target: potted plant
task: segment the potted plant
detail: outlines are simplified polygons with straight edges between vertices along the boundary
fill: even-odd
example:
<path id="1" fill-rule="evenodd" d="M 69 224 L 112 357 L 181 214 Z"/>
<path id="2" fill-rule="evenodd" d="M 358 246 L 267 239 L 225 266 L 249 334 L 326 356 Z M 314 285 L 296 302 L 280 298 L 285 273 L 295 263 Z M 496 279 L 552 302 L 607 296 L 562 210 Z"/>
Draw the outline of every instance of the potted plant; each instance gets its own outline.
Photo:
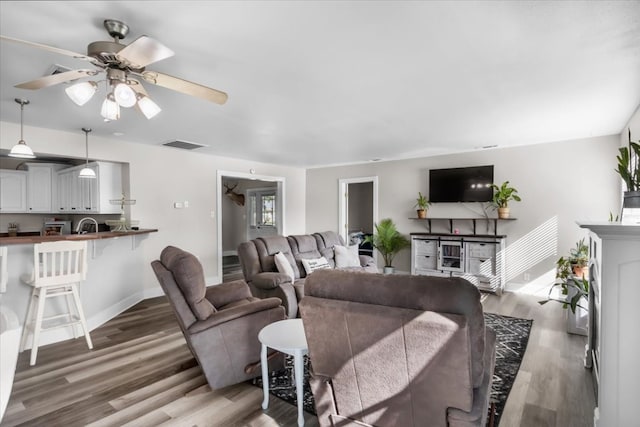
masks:
<path id="1" fill-rule="evenodd" d="M 369 243 L 380 252 L 384 260 L 384 270 L 385 274 L 394 272 L 394 268 L 392 264 L 395 256 L 399 251 L 410 246 L 410 240 L 400 233 L 391 219 L 385 218 L 375 225 L 375 234 L 365 237 L 365 243 Z"/>
<path id="2" fill-rule="evenodd" d="M 589 249 L 585 242 L 584 238 L 577 242 L 575 247 L 570 250 L 570 254 L 569 261 L 571 265 L 572 272 L 577 276 L 583 278 L 585 277 L 585 270 L 588 263 L 589 257 Z"/>
<path id="3" fill-rule="evenodd" d="M 620 147 L 618 157 L 617 155 L 618 165 L 616 171 L 620 175 L 626 186 L 627 190 L 624 194 L 624 198 L 623 207 L 628 208 L 640 208 L 640 143 L 631 141 L 631 134 L 629 129 L 628 138 L 628 147 Z"/>
<path id="4" fill-rule="evenodd" d="M 416 204 L 413 206 L 417 208 L 417 214 L 418 218 L 422 219 L 426 218 L 427 210 L 428 206 L 432 203 L 428 201 L 426 197 L 421 194 L 421 192 L 419 192 L 419 196 L 416 200 Z"/>
<path id="5" fill-rule="evenodd" d="M 509 201 L 521 201 L 521 198 L 518 196 L 517 191 L 514 187 L 509 187 L 509 181 L 505 181 L 499 187 L 495 184 L 491 185 L 495 192 L 493 198 L 493 203 L 498 209 L 498 217 L 503 219 L 505 218 L 509 218 L 510 214 L 508 205 Z"/>
<path id="6" fill-rule="evenodd" d="M 539 305 L 543 305 L 550 301 L 555 301 L 561 303 L 564 309 L 571 308 L 571 315 L 567 315 L 567 331 L 571 333 L 586 335 L 587 331 L 588 311 L 588 307 L 587 303 L 589 290 L 589 281 L 584 277 L 578 276 L 574 274 L 570 258 L 560 257 L 556 263 L 556 278 L 554 283 L 550 289 L 546 300 L 539 301 Z M 553 290 L 559 286 L 561 290 L 561 297 L 552 297 Z"/>

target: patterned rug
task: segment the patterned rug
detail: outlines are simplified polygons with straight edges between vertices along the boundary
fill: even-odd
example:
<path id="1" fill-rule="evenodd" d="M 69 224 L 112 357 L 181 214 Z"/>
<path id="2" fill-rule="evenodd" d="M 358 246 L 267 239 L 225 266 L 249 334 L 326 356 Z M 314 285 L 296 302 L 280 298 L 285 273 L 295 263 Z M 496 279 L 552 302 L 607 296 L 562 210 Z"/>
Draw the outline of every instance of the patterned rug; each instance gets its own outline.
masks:
<path id="1" fill-rule="evenodd" d="M 486 325 L 494 330 L 497 336 L 496 351 L 496 364 L 494 372 L 491 395 L 491 401 L 495 403 L 495 426 L 498 426 L 507 399 L 519 369 L 529 338 L 533 320 L 516 318 L 489 313 L 484 313 Z M 285 369 L 278 371 L 270 372 L 270 385 L 269 389 L 271 394 L 293 405 L 297 404 L 295 385 L 293 378 L 293 357 L 287 356 L 285 360 Z M 304 410 L 311 414 L 316 415 L 314 399 L 308 383 L 309 358 L 305 357 L 304 405 Z M 255 386 L 262 387 L 262 381 L 260 376 L 250 381 Z"/>

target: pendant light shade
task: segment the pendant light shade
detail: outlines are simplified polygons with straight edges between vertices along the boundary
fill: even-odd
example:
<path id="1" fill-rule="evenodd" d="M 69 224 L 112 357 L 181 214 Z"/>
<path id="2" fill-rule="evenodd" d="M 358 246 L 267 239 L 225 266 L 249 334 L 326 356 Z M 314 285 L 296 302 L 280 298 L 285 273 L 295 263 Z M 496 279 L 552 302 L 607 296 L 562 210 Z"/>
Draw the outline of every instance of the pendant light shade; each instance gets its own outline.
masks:
<path id="1" fill-rule="evenodd" d="M 31 148 L 25 143 L 23 136 L 23 117 L 24 105 L 30 104 L 28 100 L 15 98 L 15 102 L 21 105 L 20 128 L 20 139 L 18 143 L 12 147 L 8 155 L 9 157 L 24 158 L 31 159 L 36 157 L 33 152 Z"/>
<path id="2" fill-rule="evenodd" d="M 83 132 L 85 132 L 85 148 L 86 156 L 85 167 L 81 170 L 79 174 L 79 178 L 84 178 L 95 179 L 96 175 L 94 170 L 88 167 L 88 134 L 93 130 L 89 128 L 82 128 Z"/>
<path id="3" fill-rule="evenodd" d="M 77 83 L 65 89 L 65 91 L 69 98 L 77 105 L 81 106 L 88 102 L 93 96 L 97 90 L 97 84 L 92 81 L 87 81 L 85 82 Z"/>

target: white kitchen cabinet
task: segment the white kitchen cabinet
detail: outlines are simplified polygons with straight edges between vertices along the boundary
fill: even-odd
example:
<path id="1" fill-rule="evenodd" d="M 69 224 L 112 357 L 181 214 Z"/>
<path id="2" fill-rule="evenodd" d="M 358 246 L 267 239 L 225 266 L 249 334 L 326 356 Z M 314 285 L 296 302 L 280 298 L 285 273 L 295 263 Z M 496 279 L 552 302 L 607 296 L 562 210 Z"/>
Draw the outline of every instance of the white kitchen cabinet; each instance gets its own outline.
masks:
<path id="1" fill-rule="evenodd" d="M 117 214 L 121 212 L 118 204 L 112 204 L 109 200 L 120 199 L 123 191 L 122 182 L 122 166 L 116 163 L 100 162 L 93 162 L 88 165 L 96 174 L 96 179 L 79 178 L 79 173 L 84 165 L 66 169 L 58 172 L 58 212 L 85 214 L 86 213 Z"/>
<path id="2" fill-rule="evenodd" d="M 5 213 L 22 213 L 27 211 L 27 171 L 7 170 L 0 170 L 0 212 Z"/>
<path id="3" fill-rule="evenodd" d="M 64 165 L 49 163 L 27 163 L 27 212 L 34 213 L 48 213 L 55 212 L 55 200 L 57 196 L 57 185 L 56 172 L 64 167 Z"/>

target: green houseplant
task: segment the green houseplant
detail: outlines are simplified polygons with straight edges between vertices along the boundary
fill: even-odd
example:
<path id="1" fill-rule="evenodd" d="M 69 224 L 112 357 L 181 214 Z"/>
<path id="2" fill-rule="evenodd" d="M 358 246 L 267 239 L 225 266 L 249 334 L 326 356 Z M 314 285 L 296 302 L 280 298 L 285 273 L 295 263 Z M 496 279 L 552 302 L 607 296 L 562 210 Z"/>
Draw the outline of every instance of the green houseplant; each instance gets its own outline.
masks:
<path id="1" fill-rule="evenodd" d="M 632 208 L 640 208 L 640 143 L 631 141 L 631 134 L 629 129 L 628 138 L 628 147 L 620 147 L 617 158 L 618 164 L 616 171 L 620 176 L 625 184 L 627 189 L 624 194 L 624 200 L 623 207 Z"/>
<path id="2" fill-rule="evenodd" d="M 419 192 L 418 198 L 416 199 L 416 203 L 413 207 L 417 208 L 417 214 L 418 218 L 422 219 L 426 218 L 427 210 L 428 206 L 432 205 L 431 204 L 426 197 Z"/>
<path id="3" fill-rule="evenodd" d="M 372 247 L 379 251 L 383 257 L 384 263 L 385 273 L 393 272 L 393 260 L 396 254 L 401 250 L 410 246 L 410 242 L 408 238 L 401 234 L 397 229 L 395 223 L 389 218 L 381 220 L 379 223 L 375 225 L 375 232 L 373 235 L 365 237 L 365 243 L 370 243 Z"/>
<path id="4" fill-rule="evenodd" d="M 509 181 L 505 181 L 499 187 L 495 184 L 491 185 L 495 192 L 493 196 L 493 203 L 498 210 L 498 214 L 499 218 L 509 218 L 510 213 L 508 203 L 511 201 L 521 201 L 521 199 L 517 193 L 517 189 L 509 185 Z"/>
<path id="5" fill-rule="evenodd" d="M 589 248 L 585 243 L 585 239 L 583 238 L 577 242 L 575 247 L 570 250 L 569 262 L 573 273 L 574 274 L 579 277 L 584 277 L 584 270 L 588 264 L 589 256 Z"/>
<path id="6" fill-rule="evenodd" d="M 538 301 L 542 305 L 550 301 L 555 301 L 561 303 L 564 308 L 570 308 L 574 315 L 577 307 L 587 310 L 586 302 L 588 298 L 589 287 L 589 283 L 586 278 L 576 276 L 573 272 L 570 258 L 560 257 L 556 263 L 556 278 L 555 282 L 550 288 L 548 296 L 546 300 Z M 561 294 L 565 298 L 557 298 L 550 296 L 556 287 L 561 287 Z"/>

